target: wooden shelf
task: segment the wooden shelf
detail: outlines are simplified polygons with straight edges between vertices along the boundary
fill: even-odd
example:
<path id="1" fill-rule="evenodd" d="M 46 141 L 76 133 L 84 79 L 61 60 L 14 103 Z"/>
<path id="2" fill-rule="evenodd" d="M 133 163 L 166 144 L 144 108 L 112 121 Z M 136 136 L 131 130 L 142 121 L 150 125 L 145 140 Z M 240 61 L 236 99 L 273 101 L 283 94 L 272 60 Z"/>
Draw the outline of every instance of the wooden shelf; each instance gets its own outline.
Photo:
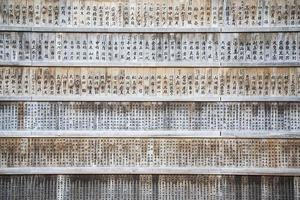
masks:
<path id="1" fill-rule="evenodd" d="M 67 174 L 200 174 L 223 175 L 261 175 L 284 176 L 298 176 L 300 173 L 300 168 L 242 168 L 220 167 L 162 167 L 158 167 L 152 166 L 154 167 L 18 167 L 4 168 L 0 168 L 0 175 L 10 175 L 33 174 L 58 174 L 62 175 Z"/>

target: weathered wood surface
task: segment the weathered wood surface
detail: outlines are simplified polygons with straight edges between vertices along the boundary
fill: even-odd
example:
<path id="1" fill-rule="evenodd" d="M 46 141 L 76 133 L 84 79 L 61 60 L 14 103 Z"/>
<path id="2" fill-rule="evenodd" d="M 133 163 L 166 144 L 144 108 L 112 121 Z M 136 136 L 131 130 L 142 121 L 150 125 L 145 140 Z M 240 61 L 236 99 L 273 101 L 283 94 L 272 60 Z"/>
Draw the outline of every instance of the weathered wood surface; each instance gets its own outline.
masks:
<path id="1" fill-rule="evenodd" d="M 5 200 L 8 196 L 14 199 L 43 199 L 47 200 L 58 199 L 67 199 L 88 200 L 92 199 L 107 200 L 111 199 L 130 200 L 151 200 L 160 199 L 165 200 L 176 199 L 180 200 L 197 199 L 221 200 L 225 199 L 240 200 L 240 199 L 251 200 L 254 198 L 265 200 L 271 199 L 282 200 L 291 200 L 299 198 L 300 184 L 299 177 L 261 176 L 226 176 L 204 175 L 107 175 L 34 175 L 26 176 L 0 176 L 0 198 Z"/>
<path id="2" fill-rule="evenodd" d="M 10 137 L 23 137 L 27 138 L 36 137 L 63 138 L 65 137 L 84 138 L 88 137 L 93 138 L 123 138 L 127 137 L 132 138 L 136 137 L 141 138 L 215 138 L 230 139 L 243 138 L 254 139 L 258 138 L 275 139 L 300 139 L 300 130 L 249 130 L 245 131 L 237 130 L 171 130 L 117 130 L 111 129 L 113 130 L 0 130 L 0 138 Z"/>
<path id="3" fill-rule="evenodd" d="M 255 167 L 248 168 L 226 167 L 182 167 L 166 166 L 137 167 L 122 167 L 116 166 L 102 167 L 98 167 L 92 166 L 94 167 L 14 167 L 0 168 L 1 177 L 3 175 L 58 175 L 56 174 L 63 175 L 92 175 L 90 174 L 99 175 L 99 174 L 106 175 L 160 175 L 162 174 L 167 175 L 230 175 L 249 176 L 247 175 L 256 176 L 298 176 L 300 169 L 298 168 L 259 168 Z"/>
<path id="4" fill-rule="evenodd" d="M 0 199 L 167 199 L 275 199 L 279 200 L 300 199 L 300 127 L 300 67 L 300 3 L 296 0 L 180 0 L 147 1 L 143 0 L 0 0 L 0 175 L 19 175 L 15 176 L 0 176 Z M 269 175 L 265 176 L 225 176 L 181 175 L 177 174 L 202 174 Z M 51 176 L 25 176 L 21 174 L 62 174 Z M 124 175 L 100 175 L 95 174 L 128 174 Z M 73 176 L 68 174 L 94 174 Z M 153 102 L 139 102 L 135 101 L 157 101 Z"/>
<path id="5" fill-rule="evenodd" d="M 266 30 L 278 27 L 285 32 L 286 27 L 299 27 L 300 23 L 300 3 L 296 0 L 280 0 L 276 1 L 270 0 L 248 0 L 244 1 L 232 0 L 227 1 L 211 0 L 187 0 L 179 1 L 175 0 L 167 1 L 145 1 L 147 0 L 129 1 L 122 0 L 114 1 L 86 0 L 82 1 L 68 0 L 30 0 L 26 1 L 14 0 L 2 0 L 0 6 L 0 24 L 6 29 L 17 27 L 48 27 L 44 31 L 56 29 L 59 30 L 72 27 L 72 31 L 78 31 L 80 27 L 83 32 L 87 28 L 99 28 L 115 30 L 119 28 L 120 31 L 128 29 L 134 31 L 140 30 L 147 31 L 156 29 L 167 28 L 176 32 L 182 28 L 190 28 L 188 30 L 208 28 L 203 31 L 216 31 L 225 30 L 229 31 L 233 28 L 238 28 L 238 30 L 253 28 L 257 31 L 264 30 L 261 28 L 267 28 Z"/>
<path id="6" fill-rule="evenodd" d="M 0 32 L 0 65 L 10 65 L 65 66 L 67 65 L 84 66 L 171 66 L 175 67 L 199 66 L 213 67 L 226 66 L 240 67 L 259 66 L 295 66 L 299 65 L 300 57 L 300 33 L 189 33 L 50 33 L 22 32 Z"/>
<path id="7" fill-rule="evenodd" d="M 245 101 L 249 100 L 258 101 L 300 101 L 300 68 L 199 68 L 144 68 L 140 69 L 134 68 L 78 68 L 34 67 L 30 68 L 24 67 L 4 67 L 0 69 L 0 100 L 14 100 L 75 101 L 143 101 L 151 100 L 154 101 L 222 101 L 223 99 L 228 101 Z"/>
<path id="8" fill-rule="evenodd" d="M 19 167 L 122 167 L 154 167 L 153 170 L 160 167 L 176 167 L 181 168 L 198 167 L 243 168 L 276 168 L 281 169 L 296 168 L 300 168 L 300 151 L 299 147 L 300 143 L 300 139 L 223 139 L 213 138 L 209 139 L 197 138 L 90 138 L 4 138 L 0 140 L 0 164 L 1 168 Z"/>
<path id="9" fill-rule="evenodd" d="M 238 134 L 242 136 L 245 131 L 246 134 L 252 131 L 273 132 L 280 131 L 288 134 L 292 131 L 300 133 L 300 123 L 299 119 L 300 109 L 300 103 L 272 102 L 274 103 L 248 102 L 199 102 L 195 103 L 183 102 L 180 103 L 172 102 L 70 102 L 3 102 L 0 105 L 0 129 L 4 131 L 24 130 L 60 130 L 64 131 L 81 130 L 113 130 L 117 131 L 124 130 L 133 130 L 144 131 L 142 130 L 162 131 L 166 130 L 173 131 L 184 130 L 191 131 L 243 131 Z"/>

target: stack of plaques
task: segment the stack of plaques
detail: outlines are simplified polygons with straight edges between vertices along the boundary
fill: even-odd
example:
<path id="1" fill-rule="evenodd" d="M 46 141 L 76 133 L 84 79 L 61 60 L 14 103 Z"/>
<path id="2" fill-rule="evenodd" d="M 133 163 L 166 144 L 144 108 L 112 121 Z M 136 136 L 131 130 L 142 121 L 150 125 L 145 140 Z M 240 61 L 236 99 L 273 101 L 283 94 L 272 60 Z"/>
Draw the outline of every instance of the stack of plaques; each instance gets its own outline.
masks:
<path id="1" fill-rule="evenodd" d="M 185 200 L 194 199 L 243 200 L 264 199 L 289 200 L 300 199 L 300 2 L 296 0 L 148 0 L 0 0 L 0 199 L 67 200 L 108 199 L 141 200 Z"/>

